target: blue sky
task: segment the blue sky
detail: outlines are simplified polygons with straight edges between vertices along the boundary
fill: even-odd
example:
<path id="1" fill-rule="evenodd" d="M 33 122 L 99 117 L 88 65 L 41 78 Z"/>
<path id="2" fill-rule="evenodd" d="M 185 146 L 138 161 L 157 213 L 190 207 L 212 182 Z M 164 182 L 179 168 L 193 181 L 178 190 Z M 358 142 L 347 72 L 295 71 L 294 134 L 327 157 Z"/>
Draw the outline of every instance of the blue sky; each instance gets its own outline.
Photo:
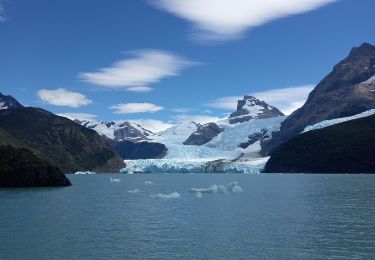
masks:
<path id="1" fill-rule="evenodd" d="M 48 0 L 1 0 L 0 33 L 0 92 L 14 96 L 25 105 L 42 107 L 55 113 L 81 113 L 93 115 L 102 120 L 120 120 L 124 119 L 157 120 L 148 122 L 151 128 L 163 127 L 164 122 L 172 123 L 194 119 L 203 122 L 223 117 L 235 107 L 237 97 L 246 94 L 253 94 L 288 113 L 302 104 L 311 88 L 330 72 L 333 66 L 348 54 L 351 48 L 365 42 L 375 43 L 372 19 L 375 4 L 374 0 L 285 0 L 281 5 L 272 0 L 138 0 L 81 0 L 52 1 Z"/>

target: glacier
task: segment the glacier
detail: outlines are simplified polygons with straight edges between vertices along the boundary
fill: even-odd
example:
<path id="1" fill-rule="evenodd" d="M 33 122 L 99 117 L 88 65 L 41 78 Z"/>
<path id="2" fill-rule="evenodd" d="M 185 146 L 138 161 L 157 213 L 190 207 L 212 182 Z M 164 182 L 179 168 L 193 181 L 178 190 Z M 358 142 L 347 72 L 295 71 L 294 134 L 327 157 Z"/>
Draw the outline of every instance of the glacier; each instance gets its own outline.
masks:
<path id="1" fill-rule="evenodd" d="M 262 158 L 240 161 L 232 161 L 222 160 L 212 161 L 205 159 L 151 159 L 129 160 L 124 160 L 127 166 L 120 171 L 123 173 L 131 174 L 138 173 L 236 173 L 259 174 L 262 170 L 269 157 L 262 157 Z M 220 166 L 213 167 L 210 165 L 216 163 Z"/>
<path id="2" fill-rule="evenodd" d="M 302 133 L 314 130 L 320 129 L 337 124 L 345 122 L 352 120 L 361 118 L 373 115 L 375 114 L 375 109 L 371 109 L 356 115 L 347 117 L 333 119 L 329 120 L 325 120 L 310 126 L 305 127 L 305 128 Z"/>

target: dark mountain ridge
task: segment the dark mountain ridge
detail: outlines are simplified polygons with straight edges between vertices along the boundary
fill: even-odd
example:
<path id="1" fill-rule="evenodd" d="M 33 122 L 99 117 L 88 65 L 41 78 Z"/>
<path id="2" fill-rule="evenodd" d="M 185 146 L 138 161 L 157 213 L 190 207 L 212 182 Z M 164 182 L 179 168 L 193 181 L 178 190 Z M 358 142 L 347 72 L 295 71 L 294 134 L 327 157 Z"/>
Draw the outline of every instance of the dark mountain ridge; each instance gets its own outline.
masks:
<path id="1" fill-rule="evenodd" d="M 50 162 L 60 168 L 63 172 L 68 173 L 87 170 L 101 172 L 118 172 L 123 166 L 123 161 L 115 152 L 113 148 L 109 142 L 94 131 L 81 126 L 66 118 L 55 115 L 45 110 L 38 108 L 27 107 L 10 110 L 0 110 L 0 144 L 5 145 L 10 145 L 14 147 L 29 149 L 37 156 Z"/>
<path id="2" fill-rule="evenodd" d="M 348 56 L 334 67 L 332 72 L 321 81 L 310 94 L 305 104 L 299 109 L 294 112 L 282 123 L 279 131 L 273 134 L 273 138 L 262 146 L 262 154 L 266 155 L 279 145 L 303 131 L 306 126 L 315 124 L 321 121 L 326 120 L 354 115 L 370 109 L 375 108 L 375 91 L 373 84 L 369 84 L 365 82 L 375 75 L 375 47 L 368 43 L 364 43 L 359 47 L 353 48 Z"/>

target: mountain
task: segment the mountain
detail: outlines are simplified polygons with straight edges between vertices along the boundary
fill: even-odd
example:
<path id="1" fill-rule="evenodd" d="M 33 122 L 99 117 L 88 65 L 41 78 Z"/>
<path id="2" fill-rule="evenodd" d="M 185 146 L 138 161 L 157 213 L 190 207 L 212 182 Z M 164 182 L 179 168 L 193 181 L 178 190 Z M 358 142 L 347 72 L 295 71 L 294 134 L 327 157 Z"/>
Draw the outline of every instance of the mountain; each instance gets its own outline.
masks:
<path id="1" fill-rule="evenodd" d="M 276 147 L 286 141 L 303 131 L 305 127 L 312 125 L 325 120 L 350 116 L 360 113 L 375 107 L 375 47 L 368 43 L 364 43 L 359 47 L 353 48 L 348 56 L 334 67 L 332 72 L 321 81 L 310 94 L 305 104 L 293 113 L 281 124 L 280 131 L 276 132 L 270 142 L 266 143 L 262 146 L 262 154 L 266 155 Z"/>
<path id="2" fill-rule="evenodd" d="M 1 93 L 0 94 L 0 110 L 15 109 L 19 108 L 23 108 L 23 105 L 22 105 L 15 99 L 11 96 L 10 95 L 6 96 Z"/>
<path id="3" fill-rule="evenodd" d="M 27 107 L 10 110 L 0 110 L 0 144 L 5 145 L 10 145 L 14 147 L 26 148 L 33 152 L 36 156 L 46 160 L 60 168 L 63 172 L 68 173 L 79 171 L 117 172 L 124 166 L 122 160 L 115 152 L 112 146 L 105 138 L 101 137 L 94 131 L 81 126 L 66 118 L 57 116 L 45 110 L 38 108 Z"/>
<path id="4" fill-rule="evenodd" d="M 269 105 L 265 102 L 258 99 L 252 96 L 245 95 L 242 100 L 238 100 L 237 109 L 236 111 L 232 113 L 229 117 L 229 122 L 232 124 L 238 123 L 242 123 L 254 119 L 262 119 L 275 117 L 280 116 L 285 116 L 282 112 L 275 107 Z"/>
<path id="5" fill-rule="evenodd" d="M 22 148 L 17 148 L 7 145 L 0 145 L 0 187 L 42 187 L 65 186 L 71 186 L 70 182 L 59 168 L 53 165 L 47 161 L 36 156 L 29 150 Z"/>
<path id="6" fill-rule="evenodd" d="M 295 136 L 272 151 L 271 156 L 265 167 L 264 172 L 269 173 L 375 173 L 375 114 L 371 116 L 355 119 L 316 130 L 309 131 Z"/>
<path id="7" fill-rule="evenodd" d="M 207 143 L 210 141 L 224 130 L 224 128 L 219 126 L 215 123 L 208 123 L 203 125 L 199 125 L 196 131 L 189 136 L 183 143 L 185 145 L 202 145 Z"/>
<path id="8" fill-rule="evenodd" d="M 138 124 L 131 122 L 123 121 L 125 122 L 109 122 L 93 120 L 83 120 L 75 119 L 74 121 L 79 124 L 87 128 L 95 130 L 96 132 L 109 138 L 116 141 L 130 141 L 134 142 L 151 140 L 149 139 L 156 134 L 151 131 L 147 130 Z"/>

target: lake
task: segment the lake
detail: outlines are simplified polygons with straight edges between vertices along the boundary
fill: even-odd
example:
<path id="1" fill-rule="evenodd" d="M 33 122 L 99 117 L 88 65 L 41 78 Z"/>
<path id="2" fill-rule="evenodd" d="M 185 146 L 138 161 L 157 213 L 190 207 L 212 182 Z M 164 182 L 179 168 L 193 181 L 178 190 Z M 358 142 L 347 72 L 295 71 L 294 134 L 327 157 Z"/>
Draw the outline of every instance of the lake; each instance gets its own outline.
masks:
<path id="1" fill-rule="evenodd" d="M 279 175 L 193 174 L 168 174 L 118 175 L 82 175 L 68 176 L 74 186 L 65 188 L 0 189 L 0 259 L 375 259 L 375 175 Z M 205 188 L 213 184 L 225 185 L 236 180 L 244 192 L 216 194 L 203 193 L 202 199 L 188 191 L 192 188 Z M 177 191 L 181 197 L 163 198 L 156 194 L 169 194 Z M 120 178 L 122 182 L 110 182 L 110 177 Z"/>

